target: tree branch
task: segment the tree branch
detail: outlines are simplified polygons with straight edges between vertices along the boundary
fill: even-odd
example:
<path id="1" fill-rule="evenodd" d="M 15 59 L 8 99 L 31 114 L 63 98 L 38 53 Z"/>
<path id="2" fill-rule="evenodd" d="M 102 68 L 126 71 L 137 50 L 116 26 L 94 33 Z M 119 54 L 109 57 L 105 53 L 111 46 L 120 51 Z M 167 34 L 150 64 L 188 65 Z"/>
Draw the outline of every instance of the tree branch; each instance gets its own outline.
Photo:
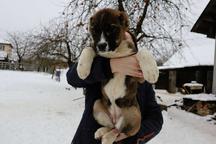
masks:
<path id="1" fill-rule="evenodd" d="M 118 0 L 118 7 L 119 11 L 125 11 L 123 4 L 123 0 Z"/>
<path id="2" fill-rule="evenodd" d="M 149 4 L 149 0 L 145 0 L 145 4 L 146 3 L 144 8 L 143 11 L 142 15 L 139 17 L 139 20 L 136 26 L 135 32 L 135 36 L 139 36 L 137 35 L 142 32 L 142 25 L 147 13 L 147 11 Z"/>

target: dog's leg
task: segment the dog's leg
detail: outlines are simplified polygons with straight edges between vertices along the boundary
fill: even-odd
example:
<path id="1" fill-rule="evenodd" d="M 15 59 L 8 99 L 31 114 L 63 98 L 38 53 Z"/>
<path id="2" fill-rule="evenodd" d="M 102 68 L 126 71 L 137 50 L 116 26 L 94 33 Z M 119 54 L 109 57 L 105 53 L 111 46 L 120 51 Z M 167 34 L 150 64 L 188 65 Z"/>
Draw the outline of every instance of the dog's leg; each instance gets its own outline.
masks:
<path id="1" fill-rule="evenodd" d="M 136 56 L 140 66 L 143 73 L 144 77 L 145 80 L 151 83 L 153 83 L 157 82 L 157 80 L 159 76 L 159 70 L 158 70 L 156 62 L 152 54 L 146 49 L 142 49 L 142 50 L 138 52 Z"/>
<path id="2" fill-rule="evenodd" d="M 102 127 L 98 129 L 95 133 L 95 139 L 101 139 L 104 135 L 110 131 L 111 131 L 111 128 L 106 127 Z"/>
<path id="3" fill-rule="evenodd" d="M 116 124 L 115 127 L 115 129 L 110 129 L 110 130 L 106 128 L 103 129 L 103 128 L 97 130 L 99 134 L 99 130 L 104 132 L 99 136 L 102 136 L 102 144 L 113 144 L 113 143 L 117 138 L 120 133 L 119 129 L 120 131 L 123 127 L 121 126 L 124 126 L 124 119 L 125 118 L 121 117 L 120 118 Z"/>
<path id="4" fill-rule="evenodd" d="M 105 126 L 105 127 L 114 128 L 114 125 L 113 125 L 111 117 L 110 118 L 109 113 L 107 109 L 105 108 L 100 99 L 98 100 L 96 100 L 93 107 L 93 113 L 94 117 L 99 124 Z"/>
<path id="5" fill-rule="evenodd" d="M 112 129 L 112 130 L 105 134 L 102 138 L 102 144 L 113 144 L 118 136 L 120 134 L 114 129 Z"/>
<path id="6" fill-rule="evenodd" d="M 123 116 L 121 116 L 118 120 L 116 124 L 115 123 L 115 128 L 121 131 L 122 130 L 124 125 L 125 125 L 125 121 Z"/>
<path id="7" fill-rule="evenodd" d="M 99 124 L 104 126 L 106 127 L 102 127 L 98 129 L 95 133 L 95 139 L 99 139 L 105 135 L 107 133 L 113 128 L 114 128 L 114 126 L 112 122 L 111 118 L 108 113 L 109 113 L 107 109 L 105 107 L 100 99 L 98 100 L 96 100 L 93 107 L 93 113 L 94 117 Z"/>
<path id="8" fill-rule="evenodd" d="M 96 55 L 94 50 L 92 49 L 94 48 L 88 47 L 86 48 L 84 48 L 80 56 L 80 58 L 78 62 L 77 70 L 78 76 L 82 79 L 88 78 L 87 77 L 90 73 L 91 67 L 93 60 Z"/>
<path id="9" fill-rule="evenodd" d="M 129 136 L 133 136 L 134 135 L 139 131 L 141 124 L 141 114 L 139 108 L 135 106 L 131 106 L 133 107 L 128 107 L 127 109 L 123 109 L 122 112 L 122 117 L 120 117 L 120 118 L 115 126 L 117 127 L 115 128 L 118 128 L 120 132 L 125 134 L 125 135 L 129 137 Z"/>

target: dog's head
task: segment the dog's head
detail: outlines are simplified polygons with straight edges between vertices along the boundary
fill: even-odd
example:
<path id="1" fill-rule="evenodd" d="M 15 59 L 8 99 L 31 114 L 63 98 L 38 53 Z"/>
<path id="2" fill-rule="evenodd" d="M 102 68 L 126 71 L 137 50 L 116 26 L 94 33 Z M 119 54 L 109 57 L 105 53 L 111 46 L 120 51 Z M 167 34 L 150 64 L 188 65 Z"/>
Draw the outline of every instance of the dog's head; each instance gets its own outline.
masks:
<path id="1" fill-rule="evenodd" d="M 127 54 L 123 54 L 124 52 L 121 47 L 119 48 L 119 47 L 126 38 L 126 34 L 125 36 L 126 31 L 128 31 L 128 27 L 129 23 L 127 15 L 123 12 L 121 12 L 117 10 L 107 8 L 97 11 L 90 19 L 90 23 L 89 28 L 90 32 L 93 42 L 93 47 L 98 54 L 107 57 L 116 57 L 129 55 L 128 51 Z M 133 45 L 133 41 L 129 42 L 125 42 L 128 43 L 130 47 L 132 42 Z M 125 48 L 127 46 L 123 44 Z M 120 56 L 118 52 L 121 52 Z M 131 50 L 129 51 L 134 51 L 132 50 Z"/>

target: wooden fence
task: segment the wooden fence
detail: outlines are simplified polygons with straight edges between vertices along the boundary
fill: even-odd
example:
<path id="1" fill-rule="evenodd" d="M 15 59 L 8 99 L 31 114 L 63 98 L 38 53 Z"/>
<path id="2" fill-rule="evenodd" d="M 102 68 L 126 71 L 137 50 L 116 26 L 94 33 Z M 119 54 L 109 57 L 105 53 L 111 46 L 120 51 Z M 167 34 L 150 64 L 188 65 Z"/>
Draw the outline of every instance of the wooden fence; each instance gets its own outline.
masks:
<path id="1" fill-rule="evenodd" d="M 22 64 L 17 63 L 5 62 L 0 61 L 0 69 L 5 70 L 20 70 L 31 71 L 35 71 L 36 69 L 36 67 L 32 65 L 28 64 L 20 63 Z"/>
<path id="2" fill-rule="evenodd" d="M 9 70 L 14 70 L 18 69 L 19 65 L 14 63 L 6 62 L 0 62 L 0 69 Z"/>

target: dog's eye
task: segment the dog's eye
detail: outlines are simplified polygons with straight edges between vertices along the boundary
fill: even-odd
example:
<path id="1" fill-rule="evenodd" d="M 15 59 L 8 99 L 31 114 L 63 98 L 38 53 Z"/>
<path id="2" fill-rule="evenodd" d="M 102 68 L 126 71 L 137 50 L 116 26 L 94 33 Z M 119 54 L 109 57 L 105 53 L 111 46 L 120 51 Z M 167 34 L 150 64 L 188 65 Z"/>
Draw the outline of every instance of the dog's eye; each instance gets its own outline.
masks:
<path id="1" fill-rule="evenodd" d="M 95 37 L 97 33 L 98 33 L 100 29 L 99 28 L 95 26 L 91 26 L 90 29 L 92 36 Z"/>
<path id="2" fill-rule="evenodd" d="M 115 34 L 119 32 L 119 27 L 115 25 L 109 25 L 108 27 L 107 25 L 106 32 L 107 37 L 108 36 L 112 34 Z"/>
<path id="3" fill-rule="evenodd" d="M 90 28 L 92 32 L 98 32 L 100 30 L 99 27 L 95 26 L 91 26 Z"/>
<path id="4" fill-rule="evenodd" d="M 111 25 L 110 28 L 112 33 L 117 33 L 119 31 L 119 27 L 115 25 Z"/>
<path id="5" fill-rule="evenodd" d="M 111 34 L 111 33 L 112 32 L 108 31 L 104 33 L 108 36 L 112 35 Z"/>

